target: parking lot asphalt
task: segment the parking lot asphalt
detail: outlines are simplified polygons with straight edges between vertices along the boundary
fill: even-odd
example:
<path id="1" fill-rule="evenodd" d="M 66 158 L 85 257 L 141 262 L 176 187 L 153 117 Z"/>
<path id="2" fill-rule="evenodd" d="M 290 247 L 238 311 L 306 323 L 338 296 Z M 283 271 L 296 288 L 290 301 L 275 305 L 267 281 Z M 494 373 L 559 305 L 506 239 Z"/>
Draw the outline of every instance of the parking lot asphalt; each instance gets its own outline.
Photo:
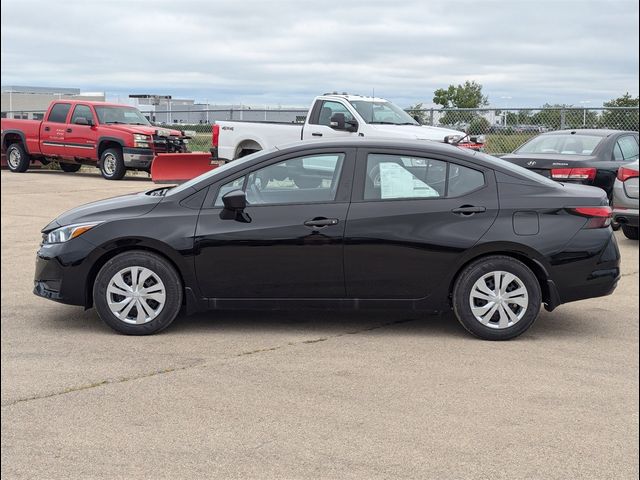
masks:
<path id="1" fill-rule="evenodd" d="M 486 342 L 471 338 L 452 316 L 430 317 L 380 312 L 249 312 L 211 313 L 179 318 L 165 333 L 144 338 L 117 335 L 100 321 L 95 311 L 57 304 L 31 294 L 35 256 L 42 227 L 65 210 L 93 200 L 151 188 L 153 184 L 140 177 L 111 183 L 92 173 L 69 174 L 47 171 L 16 174 L 1 172 L 2 478 L 185 478 L 358 478 L 460 479 L 465 478 L 638 478 L 638 244 L 617 233 L 622 257 L 622 278 L 614 295 L 561 306 L 552 313 L 543 312 L 529 332 L 511 342 Z"/>

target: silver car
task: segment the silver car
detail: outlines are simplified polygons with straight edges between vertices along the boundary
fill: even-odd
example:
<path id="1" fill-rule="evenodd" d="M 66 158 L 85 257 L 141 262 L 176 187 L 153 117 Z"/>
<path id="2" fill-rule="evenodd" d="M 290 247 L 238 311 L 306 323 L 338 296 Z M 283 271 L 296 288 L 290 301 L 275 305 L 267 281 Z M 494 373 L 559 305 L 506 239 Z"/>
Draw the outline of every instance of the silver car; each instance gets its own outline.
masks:
<path id="1" fill-rule="evenodd" d="M 638 240 L 639 194 L 639 160 L 619 168 L 613 191 L 613 197 L 614 221 L 620 225 L 626 237 L 634 240 Z"/>

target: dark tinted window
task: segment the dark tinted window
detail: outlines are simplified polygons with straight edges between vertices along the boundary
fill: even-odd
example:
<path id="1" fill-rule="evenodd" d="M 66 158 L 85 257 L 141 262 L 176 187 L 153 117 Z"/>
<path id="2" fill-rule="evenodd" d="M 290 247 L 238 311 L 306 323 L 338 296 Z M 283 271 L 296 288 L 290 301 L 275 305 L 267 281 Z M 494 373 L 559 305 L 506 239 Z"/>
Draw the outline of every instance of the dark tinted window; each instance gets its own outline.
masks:
<path id="1" fill-rule="evenodd" d="M 93 116 L 90 107 L 83 105 L 77 105 L 74 110 L 72 115 L 71 122 L 72 124 L 75 123 L 78 118 L 84 118 L 88 121 L 93 121 Z"/>
<path id="2" fill-rule="evenodd" d="M 48 117 L 48 121 L 52 122 L 61 123 L 66 123 L 66 118 L 71 106 L 70 104 L 62 103 L 56 103 L 52 108 Z"/>

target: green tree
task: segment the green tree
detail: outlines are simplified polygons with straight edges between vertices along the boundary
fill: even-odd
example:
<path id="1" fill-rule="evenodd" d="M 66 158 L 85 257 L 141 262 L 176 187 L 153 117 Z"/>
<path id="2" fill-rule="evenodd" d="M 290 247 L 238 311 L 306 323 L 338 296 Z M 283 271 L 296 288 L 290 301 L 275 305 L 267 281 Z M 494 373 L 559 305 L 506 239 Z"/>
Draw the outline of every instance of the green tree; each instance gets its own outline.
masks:
<path id="1" fill-rule="evenodd" d="M 639 131 L 639 97 L 633 97 L 627 92 L 622 96 L 603 103 L 603 107 L 628 107 L 624 110 L 605 110 L 600 119 L 600 125 L 604 128 Z"/>
<path id="2" fill-rule="evenodd" d="M 465 81 L 465 84 L 451 85 L 445 89 L 439 89 L 435 90 L 433 100 L 435 104 L 440 105 L 445 109 L 458 108 L 479 108 L 488 105 L 488 97 L 482 94 L 482 85 L 474 81 Z M 478 114 L 471 111 L 463 111 L 447 110 L 440 120 L 440 124 L 453 125 L 470 122 Z"/>

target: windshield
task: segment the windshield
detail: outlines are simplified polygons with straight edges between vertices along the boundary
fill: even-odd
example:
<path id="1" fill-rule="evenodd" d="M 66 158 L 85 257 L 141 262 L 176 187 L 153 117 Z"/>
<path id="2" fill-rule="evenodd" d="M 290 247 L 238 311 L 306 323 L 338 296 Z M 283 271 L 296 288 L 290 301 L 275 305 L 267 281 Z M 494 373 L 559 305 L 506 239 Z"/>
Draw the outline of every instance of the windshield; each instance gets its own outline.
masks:
<path id="1" fill-rule="evenodd" d="M 354 100 L 350 102 L 364 121 L 370 124 L 412 125 L 419 125 L 412 117 L 399 107 L 392 103 L 387 101 L 370 101 Z"/>
<path id="2" fill-rule="evenodd" d="M 549 186 L 558 187 L 559 183 L 549 179 L 537 173 L 515 164 L 490 155 L 481 152 L 464 149 L 467 153 L 471 153 L 485 161 L 504 170 L 512 171 L 522 177 L 530 179 Z"/>
<path id="3" fill-rule="evenodd" d="M 150 125 L 150 122 L 142 114 L 139 110 L 133 107 L 105 106 L 96 106 L 95 108 L 100 124 L 119 124 L 142 125 Z"/>
<path id="4" fill-rule="evenodd" d="M 233 167 L 242 165 L 262 155 L 265 155 L 278 149 L 275 148 L 271 149 L 259 151 L 236 160 L 227 163 L 177 186 L 178 187 L 173 188 L 167 192 L 167 197 L 184 191 L 196 185 L 202 181 L 209 180 L 215 181 L 218 175 L 223 175 L 228 170 Z"/>
<path id="5" fill-rule="evenodd" d="M 515 151 L 515 153 L 577 155 L 591 155 L 596 146 L 601 142 L 603 137 L 588 135 L 542 135 L 534 138 Z"/>

